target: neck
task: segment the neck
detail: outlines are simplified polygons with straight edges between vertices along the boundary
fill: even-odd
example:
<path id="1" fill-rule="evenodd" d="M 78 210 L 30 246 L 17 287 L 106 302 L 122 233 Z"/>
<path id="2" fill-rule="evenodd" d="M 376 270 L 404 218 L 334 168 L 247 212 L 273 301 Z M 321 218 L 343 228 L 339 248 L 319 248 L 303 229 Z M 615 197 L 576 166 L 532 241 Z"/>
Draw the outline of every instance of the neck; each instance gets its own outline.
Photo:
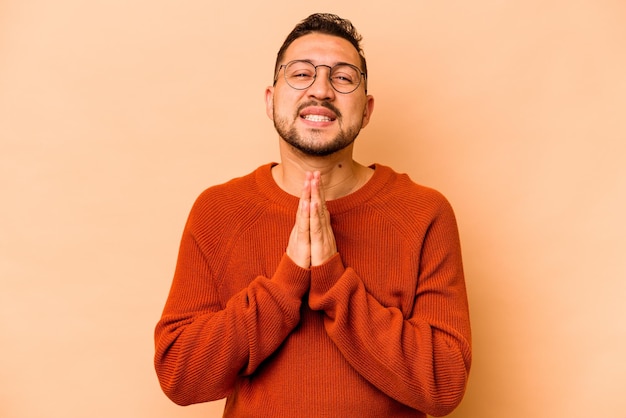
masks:
<path id="1" fill-rule="evenodd" d="M 373 170 L 353 160 L 351 152 L 340 152 L 330 156 L 324 157 L 281 155 L 281 163 L 273 168 L 272 175 L 278 186 L 295 197 L 300 195 L 306 172 L 320 171 L 325 198 L 330 201 L 347 195 L 357 190 L 365 184 L 373 174 Z"/>

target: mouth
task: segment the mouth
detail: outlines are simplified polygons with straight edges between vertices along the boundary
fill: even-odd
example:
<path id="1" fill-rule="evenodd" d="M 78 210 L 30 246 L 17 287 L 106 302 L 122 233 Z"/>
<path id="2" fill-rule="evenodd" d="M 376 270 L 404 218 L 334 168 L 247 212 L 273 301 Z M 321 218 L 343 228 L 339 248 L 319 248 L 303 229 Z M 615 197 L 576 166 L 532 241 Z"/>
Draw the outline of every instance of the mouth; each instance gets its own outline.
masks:
<path id="1" fill-rule="evenodd" d="M 338 113 L 326 107 L 320 106 L 308 106 L 303 108 L 299 114 L 300 118 L 306 121 L 316 123 L 329 123 L 334 122 L 337 118 Z"/>
<path id="2" fill-rule="evenodd" d="M 309 115 L 302 115 L 301 117 L 306 120 L 314 122 L 330 122 L 334 120 L 333 118 L 327 116 L 311 114 L 307 114 Z"/>

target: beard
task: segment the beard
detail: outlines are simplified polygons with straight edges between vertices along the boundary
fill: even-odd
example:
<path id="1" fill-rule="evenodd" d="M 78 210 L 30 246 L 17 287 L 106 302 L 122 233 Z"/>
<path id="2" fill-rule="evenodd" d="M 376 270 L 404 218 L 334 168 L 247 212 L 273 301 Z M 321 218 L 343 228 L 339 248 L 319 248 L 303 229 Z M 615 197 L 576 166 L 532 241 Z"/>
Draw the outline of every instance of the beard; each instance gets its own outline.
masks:
<path id="1" fill-rule="evenodd" d="M 294 125 L 289 123 L 289 119 L 275 116 L 274 121 L 275 128 L 281 138 L 290 145 L 304 154 L 310 156 L 323 157 L 331 155 L 346 148 L 354 142 L 362 127 L 362 123 L 353 126 L 346 129 L 342 128 L 338 134 L 329 141 L 323 142 L 323 131 L 315 129 L 309 130 L 305 136 L 299 133 Z M 320 105 L 331 109 L 340 117 L 339 111 L 333 106 L 327 103 L 323 103 Z M 294 117 L 299 119 L 299 110 Z"/>

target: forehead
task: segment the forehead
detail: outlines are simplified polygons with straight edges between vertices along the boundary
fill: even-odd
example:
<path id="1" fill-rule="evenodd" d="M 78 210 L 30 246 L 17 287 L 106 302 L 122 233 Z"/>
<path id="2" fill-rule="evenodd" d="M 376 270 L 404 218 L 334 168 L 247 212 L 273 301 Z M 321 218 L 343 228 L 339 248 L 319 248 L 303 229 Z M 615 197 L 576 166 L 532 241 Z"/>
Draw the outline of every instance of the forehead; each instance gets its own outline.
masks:
<path id="1" fill-rule="evenodd" d="M 309 60 L 316 64 L 334 64 L 340 62 L 350 63 L 360 67 L 360 57 L 357 51 L 351 43 L 347 40 L 336 36 L 318 33 L 308 34 L 296 39 L 287 49 L 284 56 L 284 62 L 298 59 Z"/>

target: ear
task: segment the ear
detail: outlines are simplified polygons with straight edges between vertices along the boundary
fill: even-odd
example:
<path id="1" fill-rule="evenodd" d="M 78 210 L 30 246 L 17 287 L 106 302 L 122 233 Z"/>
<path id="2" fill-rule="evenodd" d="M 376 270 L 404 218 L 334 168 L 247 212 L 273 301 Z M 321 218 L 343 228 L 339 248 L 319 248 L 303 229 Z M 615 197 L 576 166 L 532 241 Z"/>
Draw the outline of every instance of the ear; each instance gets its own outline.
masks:
<path id="1" fill-rule="evenodd" d="M 366 127 L 369 122 L 370 119 L 374 109 L 374 97 L 371 95 L 367 95 L 366 98 L 366 102 L 364 107 L 363 116 L 362 128 Z"/>
<path id="2" fill-rule="evenodd" d="M 265 97 L 266 113 L 270 120 L 273 120 L 274 117 L 273 112 L 274 114 L 273 108 L 274 108 L 273 104 L 274 98 L 273 100 L 274 94 L 274 88 L 275 87 L 271 86 L 266 88 L 265 93 Z"/>

